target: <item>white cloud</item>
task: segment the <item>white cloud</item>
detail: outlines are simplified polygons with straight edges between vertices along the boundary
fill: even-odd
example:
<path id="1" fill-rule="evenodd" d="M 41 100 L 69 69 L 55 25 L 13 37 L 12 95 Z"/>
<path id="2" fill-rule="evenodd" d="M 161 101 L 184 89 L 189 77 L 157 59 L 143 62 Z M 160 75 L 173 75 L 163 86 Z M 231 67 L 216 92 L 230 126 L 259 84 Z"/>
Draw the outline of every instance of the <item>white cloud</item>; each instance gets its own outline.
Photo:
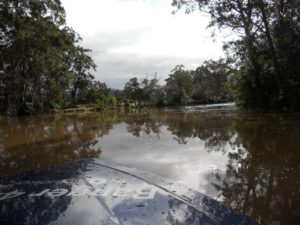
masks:
<path id="1" fill-rule="evenodd" d="M 194 67 L 200 64 L 204 59 L 217 58 L 222 55 L 221 42 L 214 43 L 210 36 L 210 32 L 206 28 L 208 23 L 208 19 L 196 13 L 188 15 L 183 14 L 182 12 L 172 15 L 171 0 L 61 0 L 66 10 L 68 25 L 74 28 L 83 38 L 83 46 L 90 48 L 93 51 L 92 55 L 99 69 L 95 73 L 96 78 L 115 88 L 122 88 L 126 80 L 133 76 L 142 76 L 156 72 L 164 79 L 172 68 L 178 64 L 183 64 L 188 68 Z"/>

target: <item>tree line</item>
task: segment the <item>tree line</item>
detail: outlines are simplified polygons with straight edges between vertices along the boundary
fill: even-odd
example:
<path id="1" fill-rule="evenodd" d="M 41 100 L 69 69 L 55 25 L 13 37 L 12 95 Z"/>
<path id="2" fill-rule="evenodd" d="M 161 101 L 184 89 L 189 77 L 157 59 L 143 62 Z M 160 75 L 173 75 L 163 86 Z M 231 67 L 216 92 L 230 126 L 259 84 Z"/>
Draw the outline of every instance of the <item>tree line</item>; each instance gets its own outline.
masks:
<path id="1" fill-rule="evenodd" d="M 146 76 L 139 81 L 137 77 L 133 77 L 125 84 L 124 91 L 124 98 L 132 100 L 137 106 L 157 106 L 172 105 L 195 104 L 221 103 L 233 101 L 233 96 L 230 91 L 227 77 L 228 77 L 233 73 L 233 69 L 227 64 L 223 58 L 216 61 L 212 60 L 206 61 L 200 66 L 194 70 L 186 70 L 183 65 L 177 65 L 171 72 L 166 80 L 164 85 L 160 85 L 159 79 L 158 79 L 156 74 L 150 78 Z"/>
<path id="2" fill-rule="evenodd" d="M 0 114 L 11 115 L 18 115 L 49 112 L 82 104 L 94 104 L 100 109 L 108 106 L 125 105 L 145 106 L 154 105 L 174 105 L 196 103 L 214 103 L 235 100 L 240 106 L 248 108 L 281 109 L 300 109 L 300 2 L 295 0 L 276 0 L 272 1 L 262 0 L 173 0 L 172 5 L 179 10 L 183 8 L 188 14 L 197 9 L 211 16 L 210 26 L 233 31 L 235 35 L 234 39 L 224 44 L 224 49 L 227 54 L 226 59 L 206 61 L 195 70 L 187 70 L 181 65 L 176 66 L 171 72 L 166 80 L 165 85 L 161 85 L 156 75 L 139 80 L 135 77 L 128 81 L 123 90 L 112 90 L 104 83 L 95 80 L 91 72 L 97 68 L 89 54 L 90 50 L 84 48 L 80 45 L 81 39 L 80 35 L 66 25 L 65 12 L 60 0 L 2 0 L 0 4 Z"/>

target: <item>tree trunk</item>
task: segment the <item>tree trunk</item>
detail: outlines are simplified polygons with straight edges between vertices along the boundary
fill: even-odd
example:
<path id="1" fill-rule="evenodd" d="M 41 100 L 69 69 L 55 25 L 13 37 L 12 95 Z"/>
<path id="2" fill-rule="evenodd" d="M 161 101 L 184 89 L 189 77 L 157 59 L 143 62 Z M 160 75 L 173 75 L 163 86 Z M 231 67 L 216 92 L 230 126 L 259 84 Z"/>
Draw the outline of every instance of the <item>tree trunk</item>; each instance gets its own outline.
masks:
<path id="1" fill-rule="evenodd" d="M 261 85 L 261 83 L 259 75 L 260 73 L 258 64 L 256 60 L 256 51 L 254 47 L 253 40 L 250 29 L 250 19 L 252 18 L 246 18 L 246 14 L 247 15 L 244 11 L 242 4 L 239 0 L 237 0 L 237 3 L 238 9 L 240 13 L 243 25 L 244 30 L 246 37 L 246 46 L 248 53 L 249 58 L 251 63 L 253 67 L 254 73 L 254 81 L 258 91 L 259 98 L 262 102 L 264 99 L 264 97 Z"/>
<path id="2" fill-rule="evenodd" d="M 272 61 L 275 72 L 275 76 L 277 87 L 278 94 L 280 94 L 280 89 L 281 91 L 280 85 L 281 87 L 280 78 L 280 72 L 278 60 L 274 45 L 271 35 L 270 31 L 269 26 L 268 20 L 266 14 L 264 2 L 263 0 L 258 0 L 260 10 L 262 14 L 262 18 L 265 28 L 265 33 L 267 40 L 269 48 L 270 53 L 272 58 Z"/>
<path id="3" fill-rule="evenodd" d="M 77 89 L 78 88 L 73 87 L 75 88 L 71 91 L 72 103 L 74 106 L 75 104 L 75 100 Z"/>

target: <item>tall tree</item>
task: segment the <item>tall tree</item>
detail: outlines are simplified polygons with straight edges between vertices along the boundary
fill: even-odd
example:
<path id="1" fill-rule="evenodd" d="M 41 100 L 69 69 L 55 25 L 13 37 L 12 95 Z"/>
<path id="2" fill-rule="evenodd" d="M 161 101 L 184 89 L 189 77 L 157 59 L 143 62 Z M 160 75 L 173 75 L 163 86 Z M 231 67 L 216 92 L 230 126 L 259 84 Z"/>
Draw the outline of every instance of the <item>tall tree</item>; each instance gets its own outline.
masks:
<path id="1" fill-rule="evenodd" d="M 195 70 L 193 85 L 194 84 L 193 94 L 192 96 L 194 101 L 198 103 L 222 103 L 232 101 L 233 99 L 227 84 L 228 77 L 232 76 L 235 70 L 231 68 L 228 63 L 226 63 L 224 59 L 221 59 L 216 61 L 212 60 L 206 61 L 200 66 Z"/>
<path id="2" fill-rule="evenodd" d="M 296 101 L 295 96 L 299 96 L 299 67 L 293 60 L 300 60 L 299 55 L 299 30 L 300 24 L 299 19 L 300 5 L 299 1 L 293 0 L 273 0 L 275 1 L 262 0 L 173 0 L 173 5 L 179 9 L 185 7 L 188 13 L 197 8 L 211 16 L 210 26 L 217 26 L 220 28 L 232 29 L 238 35 L 239 39 L 226 45 L 226 47 L 231 46 L 231 55 L 237 56 L 237 67 L 239 70 L 236 76 L 236 90 L 238 101 L 245 106 L 271 108 L 279 108 L 288 107 L 293 108 L 300 107 L 300 100 Z M 289 48 L 293 46 L 294 50 L 288 52 L 281 47 L 283 45 Z M 291 69 L 287 69 L 285 64 L 288 64 L 290 68 L 293 68 L 293 75 L 290 74 Z M 288 62 L 284 59 L 293 58 Z"/>
<path id="3" fill-rule="evenodd" d="M 165 89 L 166 93 L 167 103 L 172 104 L 185 104 L 190 102 L 191 100 L 192 93 L 193 89 L 193 76 L 192 71 L 184 70 L 184 66 L 182 65 L 177 65 L 171 72 L 169 76 L 166 80 L 166 85 Z"/>
<path id="4" fill-rule="evenodd" d="M 89 71 L 96 68 L 96 66 L 91 58 L 88 54 L 86 53 L 90 51 L 79 46 L 74 46 L 69 53 L 69 57 L 71 57 L 70 61 L 72 62 L 71 65 L 70 71 L 72 75 L 70 87 L 71 91 L 72 103 L 74 104 L 78 103 L 78 98 L 79 92 L 81 92 L 88 88 L 89 84 L 92 84 L 93 76 Z"/>
<path id="5" fill-rule="evenodd" d="M 157 105 L 160 101 L 158 95 L 160 93 L 159 89 L 160 89 L 159 83 L 158 85 L 159 79 L 157 78 L 157 74 L 154 74 L 152 78 L 153 79 L 150 79 L 147 77 L 142 80 L 141 84 L 143 100 L 146 106 L 149 105 Z"/>
<path id="6" fill-rule="evenodd" d="M 142 96 L 143 92 L 140 84 L 137 77 L 133 77 L 135 78 L 131 78 L 125 85 L 124 89 L 124 93 L 127 98 L 135 101 L 135 106 L 140 105 L 141 101 L 143 97 Z"/>
<path id="7" fill-rule="evenodd" d="M 48 111 L 52 108 L 54 104 L 61 104 L 69 93 L 68 90 L 71 85 L 73 89 L 76 88 L 76 81 L 71 84 L 73 80 L 80 80 L 79 76 L 85 79 L 91 79 L 88 73 L 88 69 L 95 67 L 92 61 L 86 54 L 86 50 L 79 46 L 80 37 L 77 33 L 65 25 L 65 12 L 60 0 L 4 0 L 0 2 L 0 85 L 2 88 L 0 99 L 0 112 L 7 114 L 22 114 L 26 113 Z"/>

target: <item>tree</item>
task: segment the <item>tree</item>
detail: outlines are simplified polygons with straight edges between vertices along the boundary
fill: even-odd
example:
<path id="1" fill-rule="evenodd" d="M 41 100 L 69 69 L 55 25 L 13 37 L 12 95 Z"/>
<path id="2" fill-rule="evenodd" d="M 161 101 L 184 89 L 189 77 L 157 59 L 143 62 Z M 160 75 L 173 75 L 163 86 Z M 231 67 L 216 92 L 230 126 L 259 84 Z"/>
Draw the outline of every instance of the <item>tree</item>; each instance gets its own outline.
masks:
<path id="1" fill-rule="evenodd" d="M 177 65 L 171 72 L 169 76 L 166 80 L 166 88 L 165 86 L 167 103 L 170 104 L 185 104 L 190 102 L 193 89 L 193 76 L 191 71 L 185 70 L 183 65 Z"/>
<path id="2" fill-rule="evenodd" d="M 227 78 L 232 74 L 234 70 L 229 66 L 230 65 L 223 60 L 225 59 L 221 59 L 217 61 L 212 60 L 206 61 L 199 67 L 195 71 L 193 85 L 194 83 L 194 88 L 192 97 L 195 102 L 200 103 L 219 103 L 232 101 L 233 99 L 229 89 L 227 86 Z"/>
<path id="3" fill-rule="evenodd" d="M 148 77 L 144 78 L 141 83 L 142 89 L 143 95 L 142 93 L 143 100 L 146 106 L 149 105 L 156 105 L 158 104 L 160 100 L 159 99 L 160 97 L 158 96 L 160 87 L 158 83 L 159 81 L 158 77 L 157 79 L 157 74 L 154 74 L 152 79 L 148 79 Z"/>
<path id="4" fill-rule="evenodd" d="M 84 99 L 80 98 L 81 100 L 81 101 L 85 99 L 86 102 L 87 103 L 95 103 L 99 100 L 103 100 L 104 98 L 110 94 L 110 90 L 105 83 L 98 81 L 93 81 L 85 88 L 87 91 L 87 93 L 83 93 L 83 97 Z M 81 94 L 82 90 L 78 93 Z M 80 102 L 82 103 L 84 102 Z"/>
<path id="5" fill-rule="evenodd" d="M 50 111 L 54 104 L 62 104 L 70 93 L 68 90 L 72 89 L 72 95 L 76 96 L 78 88 L 85 86 L 87 80 L 91 80 L 91 75 L 87 72 L 95 67 L 91 58 L 85 54 L 89 51 L 79 46 L 80 36 L 67 26 L 65 22 L 65 11 L 59 0 L 4 0 L 0 2 L 0 84 L 1 88 L 0 97 L 0 113 L 9 114 L 21 114 Z"/>
<path id="6" fill-rule="evenodd" d="M 138 81 L 137 77 L 133 77 L 135 78 L 131 78 L 125 85 L 124 89 L 124 93 L 127 98 L 127 99 L 134 100 L 135 102 L 135 106 L 140 105 L 142 98 L 142 89 L 139 82 Z"/>
<path id="7" fill-rule="evenodd" d="M 299 1 L 293 0 L 277 0 L 273 1 L 259 0 L 187 0 L 173 0 L 172 5 L 179 9 L 185 6 L 187 14 L 197 8 L 203 12 L 208 13 L 211 17 L 210 26 L 217 26 L 221 29 L 223 28 L 230 29 L 236 33 L 240 38 L 225 45 L 225 47 L 230 55 L 236 59 L 236 66 L 238 70 L 235 77 L 236 79 L 234 87 L 238 102 L 247 107 L 272 108 L 296 108 L 300 107 L 299 93 L 299 66 L 294 60 L 300 61 L 299 44 L 299 30 L 300 24 L 299 19 L 300 5 Z M 293 49 L 292 51 L 287 51 L 287 47 Z M 292 59 L 287 63 L 286 58 Z"/>
<path id="8" fill-rule="evenodd" d="M 83 95 L 79 92 L 88 92 L 88 87 L 92 85 L 92 81 L 94 78 L 89 71 L 96 68 L 96 66 L 91 58 L 91 57 L 86 54 L 89 50 L 83 48 L 75 45 L 71 52 L 70 57 L 72 57 L 70 61 L 72 62 L 70 70 L 72 74 L 71 83 L 71 92 L 72 102 L 73 104 L 85 102 L 81 97 L 81 99 L 79 98 L 80 94 Z M 86 95 L 85 93 L 83 96 Z M 94 84 L 97 85 L 97 83 Z"/>

